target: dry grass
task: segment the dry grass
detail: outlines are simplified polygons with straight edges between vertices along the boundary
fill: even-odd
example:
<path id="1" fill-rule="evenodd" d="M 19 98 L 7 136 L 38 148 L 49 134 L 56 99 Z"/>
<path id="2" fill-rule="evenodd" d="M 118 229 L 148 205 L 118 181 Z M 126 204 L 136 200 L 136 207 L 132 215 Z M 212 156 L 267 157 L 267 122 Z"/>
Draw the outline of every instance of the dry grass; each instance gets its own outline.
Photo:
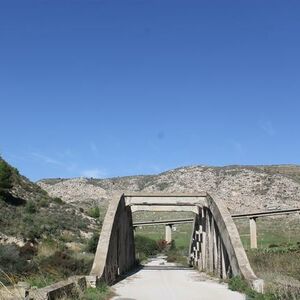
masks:
<path id="1" fill-rule="evenodd" d="M 257 275 L 265 280 L 266 288 L 267 291 L 272 293 L 279 299 L 300 299 L 300 248 L 298 249 L 294 247 L 291 248 L 287 247 L 279 247 L 275 248 L 263 249 L 252 251 L 247 251 L 247 255 L 254 270 Z"/>
<path id="2" fill-rule="evenodd" d="M 0 269 L 0 273 L 2 278 L 5 278 L 5 281 L 10 283 L 8 284 L 10 285 L 4 284 L 1 280 L 0 283 L 0 300 L 19 300 L 24 299 L 24 293 L 22 288 L 17 286 L 17 281 L 15 277 L 7 273 Z"/>

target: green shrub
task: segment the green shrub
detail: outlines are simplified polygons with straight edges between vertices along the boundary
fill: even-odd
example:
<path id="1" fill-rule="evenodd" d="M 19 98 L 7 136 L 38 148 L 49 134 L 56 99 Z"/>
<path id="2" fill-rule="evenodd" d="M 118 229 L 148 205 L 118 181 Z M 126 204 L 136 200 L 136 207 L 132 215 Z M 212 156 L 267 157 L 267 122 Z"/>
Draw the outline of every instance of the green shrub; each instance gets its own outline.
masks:
<path id="1" fill-rule="evenodd" d="M 32 214 L 36 213 L 37 209 L 36 204 L 32 201 L 31 200 L 27 202 L 25 207 L 25 211 L 30 214 Z"/>
<path id="2" fill-rule="evenodd" d="M 228 286 L 231 290 L 246 294 L 247 298 L 247 299 L 256 300 L 278 300 L 281 298 L 278 298 L 274 295 L 269 293 L 263 294 L 257 292 L 253 290 L 245 280 L 238 276 L 237 276 L 230 278 L 228 282 Z"/>
<path id="3" fill-rule="evenodd" d="M 77 275 L 88 274 L 91 268 L 92 264 L 91 260 L 88 261 L 83 258 L 79 259 L 73 256 L 72 255 L 71 251 L 67 250 L 57 251 L 52 255 L 47 257 L 40 258 L 39 262 L 39 268 L 43 274 L 48 273 L 60 274 L 61 278 L 65 278 L 72 275 Z"/>
<path id="4" fill-rule="evenodd" d="M 0 190 L 6 190 L 12 188 L 12 174 L 13 174 L 10 166 L 0 157 Z"/>
<path id="5" fill-rule="evenodd" d="M 158 252 L 158 246 L 156 241 L 150 238 L 144 236 L 138 235 L 136 235 L 135 238 L 135 249 L 137 254 L 141 257 L 141 256 L 147 258 L 150 256 L 153 256 L 157 254 Z"/>
<path id="6" fill-rule="evenodd" d="M 88 240 L 87 247 L 86 246 L 87 251 L 91 253 L 95 253 L 97 248 L 99 238 L 99 234 L 94 233 L 90 239 Z"/>
<path id="7" fill-rule="evenodd" d="M 228 284 L 229 289 L 243 293 L 245 293 L 250 288 L 246 281 L 241 278 L 242 277 L 236 276 L 231 278 L 230 277 Z"/>
<path id="8" fill-rule="evenodd" d="M 82 300 L 104 300 L 110 298 L 111 294 L 112 294 L 109 288 L 105 283 L 101 282 L 99 286 L 96 288 L 87 288 L 84 293 L 80 298 Z"/>
<path id="9" fill-rule="evenodd" d="M 11 195 L 7 192 L 12 188 L 13 179 L 12 181 L 12 174 L 13 174 L 10 166 L 0 157 L 0 200 L 5 201 Z"/>
<path id="10" fill-rule="evenodd" d="M 29 283 L 32 287 L 42 288 L 46 286 L 50 285 L 60 279 L 57 278 L 57 277 L 50 274 L 49 273 L 45 274 L 37 273 L 39 274 L 33 274 L 25 278 L 25 281 Z"/>
<path id="11" fill-rule="evenodd" d="M 98 219 L 100 216 L 100 210 L 98 206 L 97 206 L 90 208 L 87 212 L 88 216 L 92 217 L 96 219 Z"/>
<path id="12" fill-rule="evenodd" d="M 49 200 L 45 198 L 43 198 L 39 200 L 38 205 L 40 207 L 49 207 Z"/>
<path id="13" fill-rule="evenodd" d="M 57 197 L 55 197 L 54 199 L 53 197 L 53 202 L 57 204 L 62 205 L 65 203 L 61 198 Z"/>

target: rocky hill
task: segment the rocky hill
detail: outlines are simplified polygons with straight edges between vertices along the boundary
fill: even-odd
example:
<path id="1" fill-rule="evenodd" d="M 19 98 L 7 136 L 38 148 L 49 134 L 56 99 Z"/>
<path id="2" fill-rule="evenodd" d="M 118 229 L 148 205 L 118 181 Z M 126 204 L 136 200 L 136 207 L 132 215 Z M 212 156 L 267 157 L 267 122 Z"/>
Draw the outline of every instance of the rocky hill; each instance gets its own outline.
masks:
<path id="1" fill-rule="evenodd" d="M 295 207 L 300 207 L 300 166 L 294 165 L 275 165 L 273 166 L 234 166 L 218 167 L 198 166 L 184 167 L 168 171 L 157 175 L 120 177 L 107 179 L 79 178 L 71 179 L 46 179 L 42 180 L 37 183 L 40 187 L 44 189 L 53 197 L 61 197 L 65 202 L 75 204 L 80 207 L 84 207 L 96 204 L 107 205 L 111 197 L 112 193 L 119 191 L 138 191 L 151 192 L 155 191 L 176 192 L 197 192 L 201 191 L 214 192 L 221 194 L 231 212 L 238 212 L 262 210 Z"/>

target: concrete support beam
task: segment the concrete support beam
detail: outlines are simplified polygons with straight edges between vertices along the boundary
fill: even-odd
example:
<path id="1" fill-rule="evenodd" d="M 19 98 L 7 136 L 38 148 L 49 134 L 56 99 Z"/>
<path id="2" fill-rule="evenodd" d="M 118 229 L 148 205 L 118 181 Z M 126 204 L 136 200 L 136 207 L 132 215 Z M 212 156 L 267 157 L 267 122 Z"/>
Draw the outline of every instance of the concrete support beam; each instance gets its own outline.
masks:
<path id="1" fill-rule="evenodd" d="M 257 247 L 257 231 L 256 222 L 256 218 L 251 218 L 249 219 L 250 225 L 250 248 L 252 249 L 256 249 Z"/>
<path id="2" fill-rule="evenodd" d="M 199 209 L 198 208 L 197 206 L 185 206 L 167 205 L 132 205 L 131 208 L 132 213 L 139 211 L 143 211 L 162 212 L 193 212 L 197 214 Z"/>
<path id="3" fill-rule="evenodd" d="M 132 194 L 134 193 L 124 195 L 126 203 L 126 205 L 144 205 L 142 204 L 151 205 L 171 205 L 184 206 L 188 205 L 191 206 L 193 205 L 202 206 L 206 204 L 206 196 L 207 194 L 203 192 L 198 194 L 165 194 L 167 193 L 147 194 L 140 193 Z"/>
<path id="4" fill-rule="evenodd" d="M 165 227 L 165 239 L 167 243 L 171 243 L 172 239 L 172 224 L 166 224 Z"/>

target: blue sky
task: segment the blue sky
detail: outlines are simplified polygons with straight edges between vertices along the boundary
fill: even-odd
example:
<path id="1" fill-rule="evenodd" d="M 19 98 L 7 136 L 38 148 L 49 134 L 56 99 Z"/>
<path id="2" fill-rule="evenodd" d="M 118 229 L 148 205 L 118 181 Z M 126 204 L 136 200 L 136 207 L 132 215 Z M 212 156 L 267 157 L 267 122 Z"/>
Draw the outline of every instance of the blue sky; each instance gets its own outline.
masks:
<path id="1" fill-rule="evenodd" d="M 52 177 L 75 177 L 82 176 L 105 177 L 156 173 L 175 167 L 198 164 L 205 165 L 300 163 L 300 1 L 178 1 L 174 0 L 96 1 L 20 1 L 8 0 L 0 2 L 0 154 L 31 180 Z"/>

